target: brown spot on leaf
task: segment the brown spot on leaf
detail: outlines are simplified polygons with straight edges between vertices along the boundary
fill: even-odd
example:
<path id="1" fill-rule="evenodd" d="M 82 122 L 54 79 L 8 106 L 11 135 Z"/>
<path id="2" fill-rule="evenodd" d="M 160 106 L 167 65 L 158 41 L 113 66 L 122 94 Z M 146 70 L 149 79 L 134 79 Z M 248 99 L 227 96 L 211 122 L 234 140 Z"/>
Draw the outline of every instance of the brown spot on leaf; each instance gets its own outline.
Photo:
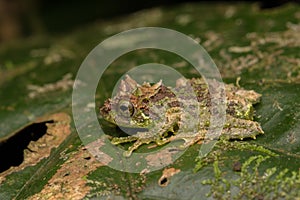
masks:
<path id="1" fill-rule="evenodd" d="M 72 74 L 70 73 L 68 73 L 64 75 L 61 80 L 56 81 L 58 82 L 50 83 L 46 84 L 42 86 L 34 85 L 28 85 L 27 88 L 31 92 L 28 94 L 29 98 L 35 98 L 39 96 L 39 95 L 46 94 L 49 92 L 54 92 L 52 91 L 60 90 L 65 91 L 69 89 L 73 86 L 74 82 L 71 78 L 72 78 Z"/>
<path id="2" fill-rule="evenodd" d="M 44 187 L 42 191 L 30 197 L 29 200 L 33 200 L 38 199 L 43 200 L 69 199 L 76 200 L 82 199 L 90 192 L 90 187 L 86 185 L 87 181 L 84 177 L 90 172 L 94 170 L 103 165 L 103 164 L 96 160 L 94 156 L 93 156 L 82 146 L 78 151 L 72 153 L 67 161 L 58 169 L 56 173 L 48 182 Z"/>
<path id="3" fill-rule="evenodd" d="M 169 149 L 167 148 L 162 150 L 157 153 L 148 155 L 145 159 L 146 159 L 149 166 L 157 166 L 155 167 L 165 166 L 170 164 L 174 162 L 174 158 L 173 160 L 172 155 L 178 153 L 175 151 L 171 151 L 174 149 Z"/>
<path id="4" fill-rule="evenodd" d="M 158 181 L 158 184 L 163 187 L 166 187 L 170 182 L 170 178 L 181 171 L 180 169 L 170 168 L 165 169 L 163 170 L 163 174 L 162 175 Z"/>
<path id="5" fill-rule="evenodd" d="M 103 139 L 100 138 L 93 142 L 92 142 L 86 146 L 86 147 L 91 154 L 104 165 L 107 165 L 114 159 L 108 155 L 100 150 L 100 146 L 101 147 L 106 144 L 105 143 L 103 140 Z"/>
<path id="6" fill-rule="evenodd" d="M 13 135 L 13 136 L 7 139 L 0 142 L 0 148 L 11 149 L 20 149 L 22 150 L 20 152 L 14 151 L 10 151 L 9 159 L 20 159 L 15 163 L 10 163 L 10 165 L 6 166 L 7 170 L 0 173 L 0 183 L 4 181 L 6 176 L 14 172 L 20 171 L 26 167 L 35 165 L 43 159 L 49 156 L 52 149 L 58 147 L 67 137 L 71 133 L 70 128 L 70 117 L 65 113 L 57 113 L 50 116 L 46 116 L 38 119 L 33 123 L 27 126 Z M 17 143 L 18 148 L 16 148 L 16 141 L 22 142 L 23 139 L 25 143 Z M 12 156 L 22 156 L 19 158 L 12 158 Z M 18 155 L 12 155 L 13 153 Z M 22 149 L 22 144 L 24 146 Z M 9 141 L 12 140 L 12 142 Z"/>

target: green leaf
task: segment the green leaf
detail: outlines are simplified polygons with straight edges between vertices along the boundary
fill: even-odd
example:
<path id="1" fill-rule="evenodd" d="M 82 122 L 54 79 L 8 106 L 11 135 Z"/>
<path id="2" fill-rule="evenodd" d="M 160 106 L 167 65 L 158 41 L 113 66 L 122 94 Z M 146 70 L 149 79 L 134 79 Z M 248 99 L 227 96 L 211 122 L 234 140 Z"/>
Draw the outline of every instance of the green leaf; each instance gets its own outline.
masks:
<path id="1" fill-rule="evenodd" d="M 0 199 L 22 199 L 26 198 L 39 199 L 59 198 L 72 199 L 112 197 L 116 199 L 192 199 L 215 198 L 219 199 L 256 198 L 277 198 L 294 199 L 299 198 L 300 184 L 299 168 L 300 164 L 300 70 L 299 5 L 291 4 L 269 10 L 260 10 L 256 4 L 217 4 L 192 3 L 174 6 L 170 8 L 162 7 L 147 10 L 119 19 L 110 20 L 99 24 L 89 26 L 60 38 L 47 36 L 19 42 L 0 47 L 0 74 L 3 78 L 0 82 L 0 96 L 1 102 L 0 111 L 0 148 L 6 148 L 1 153 L 0 167 L 5 168 L 3 159 L 16 155 L 21 157 L 15 165 L 0 174 Z M 156 26 L 174 29 L 190 36 L 196 40 L 207 50 L 216 63 L 225 82 L 234 84 L 239 77 L 239 85 L 247 89 L 252 89 L 262 94 L 261 102 L 255 106 L 256 120 L 260 122 L 265 133 L 255 140 L 235 141 L 219 141 L 207 157 L 199 159 L 198 155 L 200 144 L 193 145 L 176 161 L 163 169 L 147 173 L 133 174 L 118 171 L 107 166 L 105 160 L 97 161 L 82 145 L 73 122 L 65 119 L 72 117 L 71 106 L 71 95 L 73 82 L 81 63 L 91 49 L 107 37 L 125 30 L 143 26 Z M 199 76 L 185 60 L 165 51 L 148 49 L 131 52 L 118 58 L 106 71 L 99 83 L 95 99 L 97 108 L 109 97 L 116 82 L 122 74 L 138 65 L 153 62 L 157 62 L 171 66 L 187 77 Z M 63 137 L 54 131 L 63 129 L 68 132 L 63 141 L 53 142 L 51 136 Z M 120 134 L 119 130 L 102 123 L 104 129 L 111 134 Z M 18 146 L 16 142 L 20 138 L 26 142 Z M 40 153 L 41 159 L 29 160 Z M 137 151 L 143 152 L 149 151 L 146 146 Z M 46 148 L 49 153 L 43 153 L 42 148 Z M 22 146 L 23 150 L 13 151 Z M 64 118 L 56 118 L 60 113 Z"/>

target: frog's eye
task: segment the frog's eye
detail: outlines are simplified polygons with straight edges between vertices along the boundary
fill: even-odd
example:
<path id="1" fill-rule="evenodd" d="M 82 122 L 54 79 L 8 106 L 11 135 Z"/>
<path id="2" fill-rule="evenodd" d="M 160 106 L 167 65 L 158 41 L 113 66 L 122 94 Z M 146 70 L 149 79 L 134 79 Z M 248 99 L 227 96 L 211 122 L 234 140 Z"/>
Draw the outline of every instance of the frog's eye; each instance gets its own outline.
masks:
<path id="1" fill-rule="evenodd" d="M 134 113 L 134 108 L 131 102 L 125 101 L 120 101 L 118 106 L 118 110 L 121 115 L 127 117 L 131 117 Z"/>

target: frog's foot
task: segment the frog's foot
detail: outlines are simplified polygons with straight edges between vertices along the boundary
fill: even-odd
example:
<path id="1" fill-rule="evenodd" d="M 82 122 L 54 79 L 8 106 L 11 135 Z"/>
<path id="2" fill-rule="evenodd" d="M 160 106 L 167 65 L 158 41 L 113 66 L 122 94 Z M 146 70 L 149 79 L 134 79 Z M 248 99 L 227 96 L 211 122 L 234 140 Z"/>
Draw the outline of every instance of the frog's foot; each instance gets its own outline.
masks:
<path id="1" fill-rule="evenodd" d="M 122 154 L 126 157 L 129 157 L 132 153 L 135 150 L 144 144 L 148 144 L 155 141 L 159 140 L 156 135 L 151 132 L 139 132 L 134 135 L 129 136 L 125 137 L 117 137 L 112 139 L 111 142 L 111 143 L 115 145 L 124 143 L 135 142 L 128 148 L 129 149 Z"/>
<path id="2" fill-rule="evenodd" d="M 134 144 L 128 148 L 129 149 L 122 154 L 126 157 L 130 157 L 133 151 L 137 149 L 142 145 L 144 144 L 148 144 L 154 141 L 155 141 L 156 138 L 152 137 L 147 137 L 149 138 L 140 138 L 135 141 L 137 142 L 134 142 Z"/>
<path id="3" fill-rule="evenodd" d="M 179 148 L 180 149 L 184 149 L 196 143 L 201 140 L 203 140 L 205 135 L 206 131 L 200 131 L 196 133 L 191 132 L 181 133 L 173 136 L 169 138 L 168 139 L 165 143 L 178 140 L 184 140 L 184 144 L 180 145 Z"/>

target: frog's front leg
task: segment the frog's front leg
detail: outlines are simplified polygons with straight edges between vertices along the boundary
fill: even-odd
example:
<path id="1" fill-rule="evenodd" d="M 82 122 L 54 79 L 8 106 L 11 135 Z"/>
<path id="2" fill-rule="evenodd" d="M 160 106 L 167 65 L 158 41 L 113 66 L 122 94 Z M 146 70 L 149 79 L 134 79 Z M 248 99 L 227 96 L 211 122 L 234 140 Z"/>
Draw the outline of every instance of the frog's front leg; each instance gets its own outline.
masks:
<path id="1" fill-rule="evenodd" d="M 139 147 L 144 144 L 148 144 L 152 142 L 154 142 L 159 146 L 160 146 L 169 142 L 170 141 L 169 138 L 165 138 L 161 136 L 161 134 L 156 133 L 158 132 L 153 132 L 154 131 L 150 132 L 139 132 L 134 136 L 128 136 L 128 138 L 134 137 L 135 138 L 139 138 L 131 141 L 135 141 L 133 145 L 129 147 L 127 151 L 125 151 L 123 155 L 126 157 L 129 157 L 132 153 L 135 150 Z"/>
<path id="2" fill-rule="evenodd" d="M 132 153 L 135 150 L 139 147 L 144 144 L 148 144 L 152 142 L 154 142 L 159 146 L 164 144 L 168 142 L 167 136 L 165 134 L 169 132 L 174 132 L 174 126 L 175 126 L 177 122 L 176 121 L 174 122 L 170 120 L 169 123 L 162 124 L 164 122 L 160 122 L 156 124 L 157 125 L 144 132 L 137 132 L 135 135 L 124 137 L 113 138 L 111 142 L 113 143 L 111 144 L 119 144 L 131 142 L 135 142 L 128 149 L 128 150 L 124 152 L 124 157 L 129 157 Z"/>
<path id="3" fill-rule="evenodd" d="M 178 149 L 184 149 L 196 143 L 201 140 L 204 140 L 206 132 L 207 132 L 204 128 L 203 130 L 199 130 L 199 131 L 195 133 L 193 132 L 185 132 L 177 133 L 176 135 L 172 136 L 164 141 L 164 143 L 166 143 L 179 140 L 184 140 L 184 143 L 178 147 L 180 148 Z"/>
<path id="4" fill-rule="evenodd" d="M 159 141 L 160 140 L 158 135 L 152 132 L 138 132 L 134 135 L 133 135 L 125 137 L 117 137 L 112 139 L 111 142 L 111 143 L 115 145 L 124 143 L 133 142 L 132 146 L 129 147 L 127 151 L 124 152 L 124 156 L 127 157 L 129 157 L 132 153 L 135 150 L 139 147 L 144 144 L 148 144 L 155 141 Z"/>
<path id="5" fill-rule="evenodd" d="M 153 135 L 148 137 L 142 138 L 140 138 L 135 141 L 132 146 L 129 147 L 128 150 L 123 153 L 124 156 L 126 157 L 130 157 L 133 151 L 137 149 L 142 145 L 144 144 L 148 144 L 154 141 L 156 141 L 157 137 L 158 136 Z"/>
<path id="6" fill-rule="evenodd" d="M 129 157 L 132 153 L 134 150 L 138 149 L 141 145 L 146 144 L 148 144 L 152 142 L 160 140 L 157 138 L 160 137 L 156 134 L 152 132 L 139 132 L 132 136 L 131 136 L 115 138 L 112 139 L 112 144 L 118 144 L 130 142 L 136 141 L 127 149 L 129 150 L 125 151 L 123 155 L 126 157 Z"/>

